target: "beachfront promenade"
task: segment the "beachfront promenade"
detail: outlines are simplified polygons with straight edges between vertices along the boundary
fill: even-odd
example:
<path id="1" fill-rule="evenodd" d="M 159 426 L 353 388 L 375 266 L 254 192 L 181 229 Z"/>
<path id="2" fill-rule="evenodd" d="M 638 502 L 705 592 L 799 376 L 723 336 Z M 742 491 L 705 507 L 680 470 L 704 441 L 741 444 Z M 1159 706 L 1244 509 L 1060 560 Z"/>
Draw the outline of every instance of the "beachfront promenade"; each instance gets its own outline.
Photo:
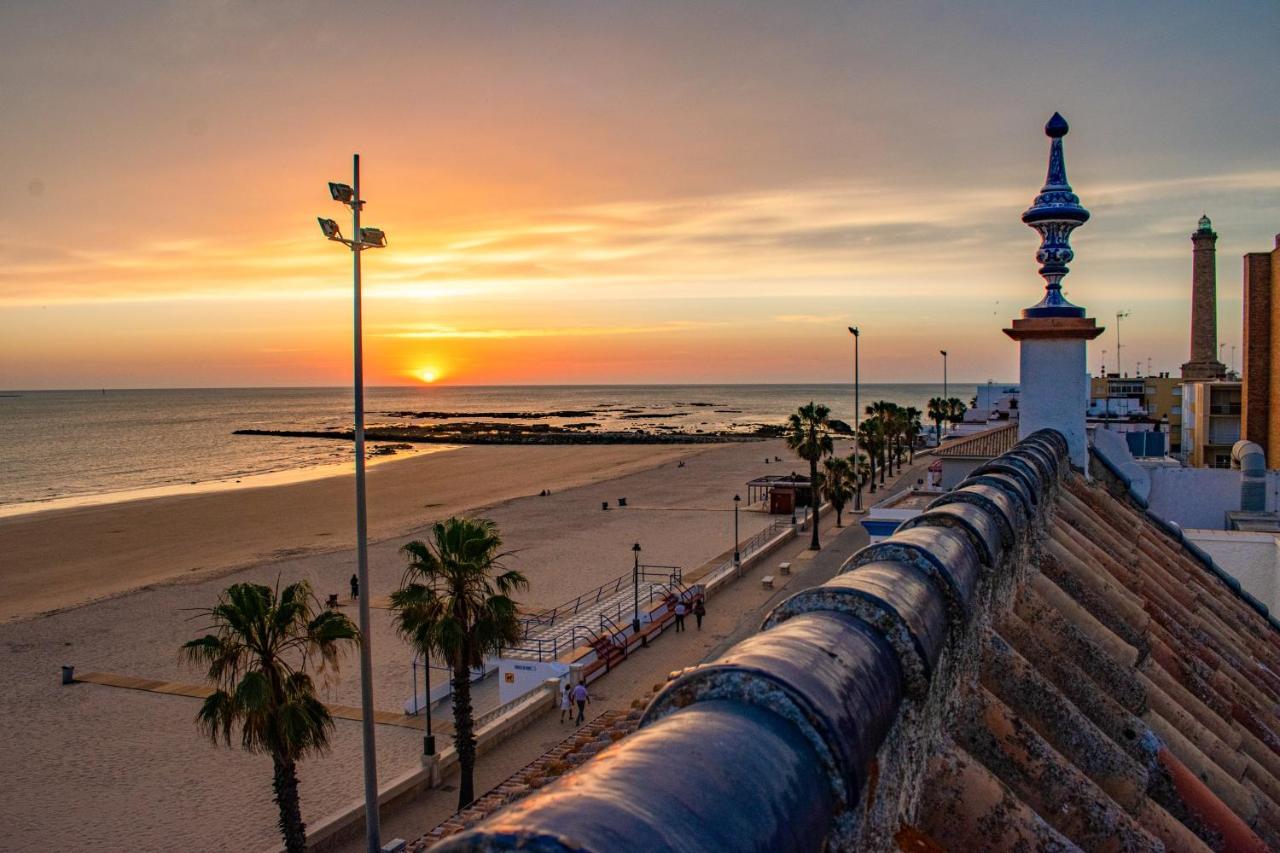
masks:
<path id="1" fill-rule="evenodd" d="M 11 736 L 0 745 L 0 762 L 11 769 L 0 817 L 16 847 L 70 846 L 92 837 L 105 849 L 138 849 L 180 845 L 192 849 L 258 849 L 277 844 L 269 759 L 207 744 L 192 725 L 198 700 L 188 695 L 83 683 L 64 687 L 59 682 L 60 666 L 163 683 L 198 684 L 200 674 L 178 664 L 177 647 L 204 628 L 187 610 L 212 604 L 230 582 L 309 578 L 320 596 L 345 592 L 353 561 L 349 549 L 262 559 L 243 569 L 210 574 L 182 569 L 182 577 L 88 605 L 2 625 L 0 712 L 11 722 Z M 732 497 L 751 477 L 785 467 L 762 460 L 787 454 L 779 441 L 662 451 L 650 467 L 610 476 L 621 462 L 617 449 L 573 448 L 587 455 L 570 457 L 562 448 L 520 448 L 529 469 L 543 472 L 525 496 L 493 503 L 480 487 L 469 504 L 498 523 L 517 566 L 529 576 L 532 588 L 520 597 L 526 609 L 547 608 L 630 570 L 633 542 L 642 543 L 645 562 L 696 568 L 722 555 L 732 544 Z M 433 465 L 458 466 L 469 457 L 450 453 L 384 465 L 371 480 L 371 502 L 378 505 L 380 484 L 415 501 L 419 526 L 379 536 L 371 548 L 371 595 L 384 596 L 398 584 L 404 564 L 398 549 L 406 540 L 424 535 L 420 525 L 434 517 Z M 339 718 L 330 755 L 300 765 L 303 817 L 317 823 L 360 797 L 359 724 Z M 393 630 L 389 612 L 375 609 L 372 637 L 375 660 L 375 698 L 378 711 L 398 716 L 412 689 L 409 651 Z M 379 776 L 385 781 L 421 765 L 422 733 L 418 726 L 378 725 Z M 280 497 L 254 495 L 246 510 L 259 513 L 265 501 L 295 529 L 314 486 L 305 485 Z M 356 659 L 348 658 L 320 695 L 331 706 L 359 706 Z M 564 486 L 542 459 L 568 459 L 582 472 L 582 459 L 609 459 L 599 482 Z M 126 510 L 114 509 L 107 531 L 147 529 L 149 514 L 210 506 L 205 499 L 137 509 L 137 527 Z M 214 543 L 200 540 L 197 530 L 185 549 L 187 565 L 220 564 Z M 473 454 L 473 487 L 498 479 L 483 453 Z M 741 513 L 743 539 L 763 528 L 772 519 L 760 513 Z M 120 533 L 138 559 L 149 559 L 146 538 Z M 465 500 L 454 480 L 440 488 L 451 496 L 450 512 Z M 441 747 L 447 743 L 447 704 L 437 709 Z M 395 481 L 397 466 L 420 480 L 415 489 Z M 600 511 L 600 504 L 628 496 L 628 509 Z M 216 522 L 234 525 L 235 505 L 230 504 Z M 481 760 L 482 773 L 490 761 L 505 760 L 506 748 Z M 325 509 L 312 515 L 318 532 L 328 523 Z M 45 518 L 37 526 L 55 536 L 56 519 Z M 95 789 L 94 797 L 67 797 L 68 790 Z M 147 803 L 147 821 L 134 820 L 140 802 Z M 611 694 L 624 692 L 601 680 L 598 689 Z M 547 483 L 556 487 L 548 498 L 536 494 Z M 275 550 L 290 550 L 290 540 L 277 540 Z M 674 645 L 669 633 L 653 646 Z M 644 657 L 636 655 L 610 678 Z M 80 582 L 91 591 L 91 574 Z M 63 533 L 63 548 L 75 541 Z"/>
<path id="2" fill-rule="evenodd" d="M 634 700 L 644 696 L 676 670 L 718 657 L 730 646 L 757 632 L 764 614 L 793 592 L 829 580 L 850 555 L 866 544 L 869 538 L 853 513 L 845 512 L 843 529 L 835 529 L 835 513 L 826 512 L 820 530 L 824 549 L 817 553 L 808 551 L 808 536 L 797 537 L 742 574 L 742 579 L 722 585 L 709 601 L 702 631 L 697 631 L 691 618 L 684 633 L 668 630 L 646 648 L 633 655 L 591 685 L 592 703 L 588 710 L 587 719 L 608 711 L 626 712 Z M 540 719 L 503 741 L 500 747 L 480 757 L 476 771 L 476 790 L 479 795 L 505 780 L 577 731 L 575 725 L 559 723 L 559 711 L 548 710 Z M 456 774 L 448 774 L 439 788 L 427 790 L 383 808 L 381 819 L 384 840 L 399 837 L 412 841 L 452 816 L 456 808 Z M 932 458 L 927 456 L 892 479 L 884 490 L 863 497 L 867 504 L 910 487 L 922 476 Z M 358 853 L 363 850 L 358 824 L 340 840 L 319 849 Z M 695 578 L 704 577 L 721 566 L 723 554 L 688 573 Z M 775 574 L 774 588 L 763 588 L 759 579 L 766 574 Z M 778 575 L 777 564 L 790 561 L 793 572 L 787 576 Z"/>

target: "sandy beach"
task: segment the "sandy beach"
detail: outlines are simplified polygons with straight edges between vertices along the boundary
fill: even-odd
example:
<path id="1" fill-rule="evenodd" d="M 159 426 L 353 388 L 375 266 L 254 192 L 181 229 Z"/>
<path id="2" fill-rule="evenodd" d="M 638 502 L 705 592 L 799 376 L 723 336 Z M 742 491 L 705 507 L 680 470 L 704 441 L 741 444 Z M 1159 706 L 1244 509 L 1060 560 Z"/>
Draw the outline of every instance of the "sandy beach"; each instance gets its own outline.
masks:
<path id="1" fill-rule="evenodd" d="M 354 478 L 350 474 L 300 482 L 51 510 L 0 519 L 0 622 L 68 607 L 157 583 L 196 578 L 301 554 L 350 548 L 354 545 Z M 376 541 L 470 507 L 484 506 L 549 489 L 556 491 L 658 465 L 706 448 L 619 446 L 462 447 L 373 465 L 367 472 L 370 538 Z"/>
<path id="2" fill-rule="evenodd" d="M 190 683 L 200 675 L 178 664 L 176 649 L 199 630 L 183 609 L 209 605 L 231 581 L 310 578 L 318 593 L 344 592 L 353 567 L 350 479 L 332 480 L 44 513 L 0 520 L 6 623 L 1 625 L 0 710 L 11 729 L 0 745 L 0 764 L 8 768 L 0 821 L 8 830 L 0 849 L 73 846 L 100 849 L 254 850 L 277 843 L 268 759 L 207 744 L 194 731 L 196 700 L 89 684 L 59 685 L 59 665 Z M 376 596 L 394 589 L 404 565 L 398 548 L 432 519 L 473 507 L 495 520 L 532 585 L 522 600 L 527 607 L 551 606 L 630 570 L 632 542 L 641 542 L 645 562 L 696 567 L 732 546 L 732 497 L 751 477 L 799 468 L 778 441 L 708 447 L 501 447 L 467 448 L 388 463 L 370 472 L 371 588 Z M 301 765 L 303 816 L 315 821 L 360 797 L 359 724 L 339 720 L 331 754 Z M 374 610 L 375 706 L 394 711 L 410 693 L 410 652 L 393 632 L 387 611 Z M 379 776 L 385 780 L 417 764 L 421 746 L 419 731 L 379 725 Z M 328 702 L 358 704 L 357 665 L 352 657 L 322 695 Z M 765 526 L 770 516 L 748 510 L 741 517 L 744 538 Z M 601 511 L 601 501 L 628 497 L 628 509 Z M 787 462 L 763 464 L 777 454 Z"/>

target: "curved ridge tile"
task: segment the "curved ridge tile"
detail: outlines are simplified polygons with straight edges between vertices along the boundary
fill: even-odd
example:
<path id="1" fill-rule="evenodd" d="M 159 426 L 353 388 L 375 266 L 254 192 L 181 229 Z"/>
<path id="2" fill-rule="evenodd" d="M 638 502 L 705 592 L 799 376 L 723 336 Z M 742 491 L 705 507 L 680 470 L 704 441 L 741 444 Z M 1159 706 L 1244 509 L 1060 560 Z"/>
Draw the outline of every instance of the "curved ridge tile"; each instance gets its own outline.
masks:
<path id="1" fill-rule="evenodd" d="M 957 488 L 980 484 L 999 489 L 1014 499 L 1020 508 L 1023 522 L 1028 522 L 1036 516 L 1035 503 L 1031 497 L 1030 492 L 1021 480 L 1009 474 L 988 472 L 988 473 L 974 473 L 964 480 L 957 484 Z"/>
<path id="2" fill-rule="evenodd" d="M 1039 504 L 1042 487 L 1038 472 L 1025 460 L 1012 456 L 1006 453 L 976 468 L 971 472 L 971 476 L 991 473 L 1007 475 L 1019 481 L 1025 488 L 1033 504 Z"/>
<path id="3" fill-rule="evenodd" d="M 839 572 L 848 572 L 866 564 L 885 560 L 908 563 L 931 577 L 946 598 L 950 616 L 955 622 L 967 618 L 970 602 L 977 585 L 980 569 L 980 560 L 977 552 L 966 535 L 954 529 L 936 526 L 923 526 L 900 531 L 880 542 L 862 548 L 846 561 Z"/>
<path id="4" fill-rule="evenodd" d="M 701 703 L 674 713 L 633 734 L 554 785 L 539 790 L 497 812 L 477 826 L 444 840 L 432 850 L 453 852 L 505 850 L 588 853 L 646 853 L 653 850 L 678 850 L 698 853 L 728 850 L 758 851 L 823 849 L 836 805 L 813 748 L 795 726 L 767 709 L 721 700 Z M 706 803 L 733 803 L 733 820 L 708 820 Z"/>
<path id="5" fill-rule="evenodd" d="M 1051 445 L 1060 463 L 1069 459 L 1070 453 L 1069 443 L 1060 431 L 1046 427 L 1029 434 L 1024 440 L 1037 440 Z"/>
<path id="6" fill-rule="evenodd" d="M 762 707 L 790 721 L 806 736 L 825 771 L 837 800 L 853 807 L 866 780 L 869 765 L 897 715 L 902 693 L 902 675 L 895 650 L 866 624 L 839 612 L 811 612 L 801 614 L 741 642 L 717 661 L 685 671 L 662 690 L 650 704 L 640 722 L 642 729 L 696 704 L 713 700 L 728 700 Z"/>
<path id="7" fill-rule="evenodd" d="M 966 535 L 977 552 L 981 562 L 988 567 L 995 567 L 1003 556 L 1002 535 L 997 522 L 984 510 L 968 503 L 952 503 L 927 510 L 919 515 L 904 522 L 899 528 L 899 532 L 919 527 L 943 527 L 956 529 Z"/>
<path id="8" fill-rule="evenodd" d="M 763 626 L 767 630 L 809 612 L 839 612 L 864 622 L 882 635 L 897 655 L 909 695 L 919 699 L 926 692 L 946 640 L 948 624 L 943 594 L 934 586 L 928 575 L 908 563 L 883 561 L 862 565 L 853 571 L 839 575 L 826 583 L 797 593 L 783 602 L 770 613 Z"/>
<path id="9" fill-rule="evenodd" d="M 1057 469 L 1050 454 L 1042 448 L 1032 444 L 1020 444 L 1004 455 L 1022 460 L 1035 470 L 1042 490 L 1049 490 L 1057 478 Z"/>
<path id="10" fill-rule="evenodd" d="M 1003 548 L 1007 548 L 1020 538 L 1024 527 L 1020 509 L 1008 495 L 992 486 L 978 484 L 956 488 L 944 494 L 929 504 L 929 509 L 960 503 L 973 505 L 985 512 L 994 520 L 1000 531 Z"/>

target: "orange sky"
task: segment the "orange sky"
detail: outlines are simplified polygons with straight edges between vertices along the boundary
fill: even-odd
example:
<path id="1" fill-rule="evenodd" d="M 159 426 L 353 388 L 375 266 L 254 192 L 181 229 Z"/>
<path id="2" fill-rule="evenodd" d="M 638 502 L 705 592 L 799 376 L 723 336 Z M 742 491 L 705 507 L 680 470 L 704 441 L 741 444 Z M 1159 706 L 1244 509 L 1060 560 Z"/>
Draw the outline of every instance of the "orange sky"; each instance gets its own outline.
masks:
<path id="1" fill-rule="evenodd" d="M 365 157 L 366 222 L 387 229 L 390 248 L 366 254 L 368 382 L 412 383 L 425 369 L 455 383 L 845 381 L 851 322 L 862 326 L 865 381 L 934 380 L 940 346 L 950 349 L 953 378 L 1015 377 L 1015 350 L 998 329 L 1039 296 L 1034 234 L 1017 220 L 1042 182 L 1047 143 L 1039 128 L 1055 108 L 1069 118 L 1068 173 L 1094 219 L 1077 233 L 1068 293 L 1110 327 L 1125 308 L 1127 352 L 1169 370 L 1185 358 L 1190 231 L 1206 209 L 1220 232 L 1221 341 L 1239 343 L 1239 255 L 1271 247 L 1280 192 L 1271 101 L 1277 74 L 1265 34 L 1280 23 L 1272 3 L 1214 11 L 1191 3 L 1158 21 L 1114 3 L 1078 8 L 1047 41 L 1036 13 L 1017 3 L 976 14 L 899 4 L 782 6 L 763 4 L 363 4 L 357 21 L 348 5 L 226 3 L 158 9 L 146 4 L 18 4 L 0 9 L 0 80 L 2 158 L 9 176 L 0 222 L 0 388 L 340 384 L 349 379 L 350 257 L 320 237 L 314 216 L 342 216 L 325 191 L 326 180 L 348 180 L 352 150 Z M 1091 366 L 1114 341 L 1110 331 L 1094 345 Z"/>

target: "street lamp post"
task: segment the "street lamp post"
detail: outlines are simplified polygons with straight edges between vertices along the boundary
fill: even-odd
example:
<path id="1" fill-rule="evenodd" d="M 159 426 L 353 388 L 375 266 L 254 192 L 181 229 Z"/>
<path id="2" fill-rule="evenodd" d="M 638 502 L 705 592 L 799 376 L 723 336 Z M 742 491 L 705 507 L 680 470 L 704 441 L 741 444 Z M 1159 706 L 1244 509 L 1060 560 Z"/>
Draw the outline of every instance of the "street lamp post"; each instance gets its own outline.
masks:
<path id="1" fill-rule="evenodd" d="M 1116 361 L 1117 375 L 1123 378 L 1122 363 L 1122 347 L 1120 333 L 1121 320 L 1130 317 L 1131 311 L 1118 311 L 1116 314 L 1116 331 L 1117 343 L 1116 350 L 1117 356 Z"/>
<path id="2" fill-rule="evenodd" d="M 792 491 L 792 503 L 791 520 L 790 522 L 793 527 L 797 524 L 796 511 L 796 507 L 798 499 L 797 474 L 793 471 L 790 476 Z"/>
<path id="3" fill-rule="evenodd" d="M 950 403 L 948 379 L 947 371 L 948 367 L 947 365 L 948 353 L 946 350 L 939 350 L 943 360 L 944 376 L 944 393 L 943 398 L 945 402 L 946 412 L 949 416 L 951 412 Z"/>
<path id="4" fill-rule="evenodd" d="M 357 153 L 353 157 L 353 186 L 330 182 L 329 187 L 332 199 L 350 207 L 353 215 L 353 239 L 342 238 L 339 224 L 333 219 L 318 218 L 325 238 L 346 245 L 353 255 L 353 353 L 354 441 L 356 488 L 357 575 L 360 589 L 364 594 L 358 597 L 358 623 L 361 636 L 360 649 L 361 703 L 366 840 L 369 853 L 380 851 L 380 831 L 374 723 L 374 709 L 372 689 L 367 534 L 362 333 L 361 254 L 366 249 L 386 247 L 385 235 L 379 228 L 361 227 L 361 212 L 364 202 L 360 196 L 360 158 Z"/>
<path id="5" fill-rule="evenodd" d="M 739 530 L 739 507 L 741 500 L 740 496 L 736 494 L 733 498 L 734 506 L 734 546 L 733 559 L 737 576 L 741 577 L 741 560 L 739 544 L 740 543 Z"/>
<path id="6" fill-rule="evenodd" d="M 853 459 L 855 471 L 855 477 L 859 476 L 857 470 L 859 465 L 860 443 L 860 419 L 861 415 L 860 400 L 859 351 L 860 330 L 856 327 L 847 327 L 854 339 L 854 392 L 855 396 L 854 447 Z M 862 508 L 862 500 L 861 485 L 855 493 L 855 512 L 860 512 Z"/>
<path id="7" fill-rule="evenodd" d="M 632 624 L 633 634 L 638 636 L 640 632 L 639 601 L 639 578 L 640 572 L 639 559 L 641 548 L 640 543 L 635 543 L 632 548 L 634 557 L 633 580 L 633 601 L 634 607 Z"/>

